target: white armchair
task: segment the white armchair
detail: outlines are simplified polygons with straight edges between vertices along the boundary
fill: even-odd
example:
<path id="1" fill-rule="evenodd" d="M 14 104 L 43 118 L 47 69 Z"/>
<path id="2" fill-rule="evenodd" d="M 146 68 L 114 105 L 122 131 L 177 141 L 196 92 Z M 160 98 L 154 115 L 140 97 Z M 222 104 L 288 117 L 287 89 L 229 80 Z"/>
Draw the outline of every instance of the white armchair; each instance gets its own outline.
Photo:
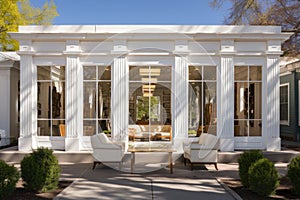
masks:
<path id="1" fill-rule="evenodd" d="M 104 133 L 100 133 L 95 135 L 91 136 L 91 143 L 93 150 L 93 156 L 94 160 L 93 169 L 95 168 L 97 164 L 103 163 L 107 162 L 108 163 L 114 162 L 118 162 L 121 163 L 124 154 L 124 150 L 122 145 L 114 143 L 112 143 Z"/>
<path id="2" fill-rule="evenodd" d="M 219 142 L 218 137 L 210 134 L 202 133 L 199 138 L 199 142 L 197 143 L 184 143 L 183 147 L 184 149 L 184 163 L 186 166 L 186 160 L 189 160 L 191 164 L 191 170 L 193 170 L 193 164 L 201 163 L 206 164 L 214 164 L 216 169 L 217 170 L 218 170 L 217 165 L 218 160 L 217 157 L 217 153 L 219 145 Z"/>

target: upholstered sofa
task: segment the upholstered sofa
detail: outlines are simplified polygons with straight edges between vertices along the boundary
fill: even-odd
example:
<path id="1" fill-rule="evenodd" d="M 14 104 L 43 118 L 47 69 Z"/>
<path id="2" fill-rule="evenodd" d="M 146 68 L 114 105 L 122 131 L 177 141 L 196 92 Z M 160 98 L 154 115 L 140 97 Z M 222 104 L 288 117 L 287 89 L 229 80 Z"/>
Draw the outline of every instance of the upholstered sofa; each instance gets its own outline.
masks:
<path id="1" fill-rule="evenodd" d="M 217 154 L 219 146 L 219 140 L 217 136 L 211 134 L 203 133 L 199 136 L 199 140 L 197 143 L 193 142 L 192 143 L 188 142 L 184 142 L 183 144 L 184 152 L 184 162 L 186 166 L 186 160 L 189 160 L 191 164 L 191 171 L 193 168 L 193 164 L 201 163 L 206 164 L 214 164 L 216 169 L 217 170 L 218 170 L 217 166 L 218 158 Z"/>
<path id="2" fill-rule="evenodd" d="M 129 125 L 129 129 L 128 131 L 129 135 L 129 139 L 133 141 L 140 140 L 146 140 L 146 141 L 150 139 L 151 140 L 172 140 L 172 129 L 171 125 Z"/>

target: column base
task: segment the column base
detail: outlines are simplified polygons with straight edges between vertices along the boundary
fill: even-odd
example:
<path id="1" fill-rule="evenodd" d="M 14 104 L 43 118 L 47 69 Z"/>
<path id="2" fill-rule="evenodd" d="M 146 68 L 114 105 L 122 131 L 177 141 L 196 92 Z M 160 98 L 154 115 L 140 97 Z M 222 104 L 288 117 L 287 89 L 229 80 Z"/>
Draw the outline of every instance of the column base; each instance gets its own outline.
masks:
<path id="1" fill-rule="evenodd" d="M 80 143 L 79 138 L 65 138 L 65 151 L 80 151 Z"/>
<path id="2" fill-rule="evenodd" d="M 230 139 L 232 138 L 220 138 L 220 151 L 234 151 L 234 138 Z"/>
<path id="3" fill-rule="evenodd" d="M 268 138 L 267 142 L 266 146 L 267 144 L 266 150 L 269 151 L 280 151 L 281 149 L 281 138 L 277 137 L 278 138 Z"/>
<path id="4" fill-rule="evenodd" d="M 21 151 L 30 151 L 34 149 L 37 149 L 37 145 L 36 138 L 32 136 L 28 137 L 22 137 L 18 138 L 18 150 Z"/>

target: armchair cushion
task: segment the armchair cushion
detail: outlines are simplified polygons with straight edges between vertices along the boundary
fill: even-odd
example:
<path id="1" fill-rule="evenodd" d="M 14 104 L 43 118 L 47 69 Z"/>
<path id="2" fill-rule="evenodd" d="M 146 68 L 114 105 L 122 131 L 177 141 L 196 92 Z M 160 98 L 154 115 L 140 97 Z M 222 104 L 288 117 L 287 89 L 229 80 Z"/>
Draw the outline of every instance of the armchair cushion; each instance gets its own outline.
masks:
<path id="1" fill-rule="evenodd" d="M 200 137 L 199 142 L 195 143 L 191 143 L 187 144 L 187 142 L 183 143 L 184 154 L 184 158 L 190 160 L 191 164 L 196 163 L 214 163 L 217 170 L 216 162 L 217 164 L 217 153 L 219 145 L 219 141 L 217 136 L 209 134 L 206 134 L 202 133 Z"/>
<path id="2" fill-rule="evenodd" d="M 95 167 L 95 163 L 104 162 L 121 162 L 124 154 L 123 146 L 115 143 L 112 143 L 104 133 L 101 133 L 96 135 L 91 136 L 91 143 L 93 150 L 94 163 L 94 167 Z"/>

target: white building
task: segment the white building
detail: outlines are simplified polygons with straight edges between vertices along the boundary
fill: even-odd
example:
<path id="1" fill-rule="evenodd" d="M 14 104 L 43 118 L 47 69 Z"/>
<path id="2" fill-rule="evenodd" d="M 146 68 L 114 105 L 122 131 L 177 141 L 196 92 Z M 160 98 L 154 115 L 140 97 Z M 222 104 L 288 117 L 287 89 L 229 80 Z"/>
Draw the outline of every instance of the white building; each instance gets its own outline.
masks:
<path id="1" fill-rule="evenodd" d="M 19 103 L 18 99 L 19 95 L 19 85 L 20 75 L 19 63 L 20 57 L 14 52 L 0 52 L 0 95 L 1 93 L 0 100 L 0 146 L 5 146 L 15 142 L 18 138 L 19 128 Z"/>
<path id="2" fill-rule="evenodd" d="M 279 135 L 279 68 L 278 61 L 281 54 L 281 43 L 291 35 L 281 32 L 281 27 L 269 26 L 220 26 L 114 25 L 94 25 L 90 26 L 21 26 L 18 33 L 10 33 L 13 37 L 20 41 L 20 49 L 18 53 L 21 58 L 21 104 L 19 150 L 27 150 L 41 146 L 76 151 L 90 148 L 90 135 L 106 130 L 110 130 L 113 140 L 150 141 L 154 140 L 171 141 L 175 144 L 179 144 L 190 136 L 206 132 L 219 135 L 221 151 L 233 151 L 239 149 L 253 149 L 280 150 L 281 143 Z"/>

